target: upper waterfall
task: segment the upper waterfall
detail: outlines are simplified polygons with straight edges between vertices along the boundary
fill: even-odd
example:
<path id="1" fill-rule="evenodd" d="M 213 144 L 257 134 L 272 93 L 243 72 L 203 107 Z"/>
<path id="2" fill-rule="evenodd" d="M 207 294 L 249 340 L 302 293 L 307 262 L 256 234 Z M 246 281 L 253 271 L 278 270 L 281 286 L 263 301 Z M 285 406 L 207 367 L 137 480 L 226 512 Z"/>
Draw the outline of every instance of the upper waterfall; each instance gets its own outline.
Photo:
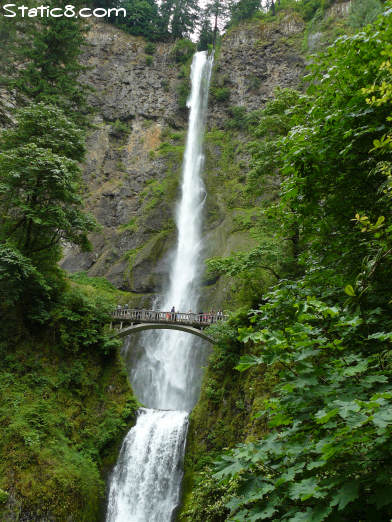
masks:
<path id="1" fill-rule="evenodd" d="M 201 232 L 202 224 L 203 205 L 206 195 L 202 178 L 202 170 L 204 161 L 203 148 L 204 132 L 207 114 L 209 85 L 214 57 L 204 52 L 199 52 L 194 55 L 191 70 L 191 93 L 187 104 L 190 109 L 188 130 L 182 172 L 181 194 L 176 211 L 177 243 L 171 262 L 168 290 L 165 294 L 163 307 L 170 310 L 172 306 L 181 311 L 197 311 L 199 295 L 200 270 L 203 245 Z M 167 331 L 146 333 L 141 340 L 143 352 L 139 358 L 133 361 L 131 373 L 131 381 L 135 392 L 139 399 L 145 406 L 157 409 L 191 410 L 195 403 L 199 394 L 201 378 L 201 368 L 205 358 L 206 350 L 193 348 L 198 341 L 185 333 Z"/>
<path id="2" fill-rule="evenodd" d="M 213 55 L 208 57 L 206 52 L 195 53 L 191 69 L 191 78 L 192 90 L 187 104 L 190 109 L 189 124 L 183 163 L 181 198 L 177 209 L 176 220 L 178 235 L 178 241 L 174 260 L 170 274 L 170 285 L 165 302 L 166 309 L 173 305 L 181 311 L 187 311 L 190 307 L 194 312 L 199 297 L 198 287 L 200 267 L 200 258 L 202 249 L 201 232 L 203 203 L 205 198 L 205 191 L 201 176 L 204 161 L 203 142 L 207 111 L 209 85 L 212 67 Z"/>

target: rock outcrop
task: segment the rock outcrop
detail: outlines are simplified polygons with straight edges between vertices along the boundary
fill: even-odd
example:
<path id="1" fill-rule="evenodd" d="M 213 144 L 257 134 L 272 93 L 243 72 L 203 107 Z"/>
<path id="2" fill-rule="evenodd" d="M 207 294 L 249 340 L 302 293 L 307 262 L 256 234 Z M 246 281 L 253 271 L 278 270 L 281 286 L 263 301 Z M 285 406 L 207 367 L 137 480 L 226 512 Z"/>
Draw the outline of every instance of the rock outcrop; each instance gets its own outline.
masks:
<path id="1" fill-rule="evenodd" d="M 230 96 L 224 104 L 216 102 L 212 96 L 209 120 L 210 126 L 222 126 L 227 118 L 227 107 L 242 106 L 249 110 L 254 110 L 262 107 L 267 100 L 271 98 L 276 87 L 297 87 L 303 74 L 304 68 L 304 61 L 299 50 L 298 42 L 302 39 L 305 25 L 302 19 L 296 13 L 291 13 L 274 22 L 266 23 L 260 20 L 245 23 L 230 30 L 223 40 L 221 49 L 218 57 L 213 81 L 216 86 L 229 88 Z"/>

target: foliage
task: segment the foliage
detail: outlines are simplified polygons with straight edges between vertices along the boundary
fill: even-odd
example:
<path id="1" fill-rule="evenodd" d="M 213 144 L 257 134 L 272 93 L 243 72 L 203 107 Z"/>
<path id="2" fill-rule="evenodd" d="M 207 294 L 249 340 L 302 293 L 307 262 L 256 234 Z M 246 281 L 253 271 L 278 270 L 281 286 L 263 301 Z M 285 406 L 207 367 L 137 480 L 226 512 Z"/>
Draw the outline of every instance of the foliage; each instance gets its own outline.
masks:
<path id="1" fill-rule="evenodd" d="M 148 42 L 145 47 L 145 53 L 148 55 L 154 55 L 156 51 L 156 45 L 151 42 Z"/>
<path id="2" fill-rule="evenodd" d="M 175 40 L 179 38 L 189 37 L 195 30 L 199 19 L 198 6 L 196 0 L 166 0 L 162 2 L 155 0 L 93 0 L 93 6 L 108 8 L 121 7 L 126 8 L 127 18 L 113 16 L 109 21 L 129 33 L 138 36 L 142 36 L 151 41 L 160 41 Z"/>
<path id="3" fill-rule="evenodd" d="M 25 66 L 17 68 L 17 75 L 14 70 L 9 73 L 13 79 L 12 83 L 19 90 L 35 100 L 60 106 L 79 121 L 85 121 L 81 113 L 86 107 L 86 88 L 80 83 L 79 78 L 80 73 L 83 69 L 79 61 L 80 56 L 84 42 L 84 23 L 82 18 L 54 17 L 39 18 L 18 21 L 15 44 L 9 48 L 9 58 L 13 57 L 15 61 L 22 61 Z M 56 1 L 56 7 L 64 8 L 69 3 L 65 0 Z M 79 0 L 74 3 L 75 7 L 83 7 Z"/>
<path id="4" fill-rule="evenodd" d="M 121 7 L 125 8 L 128 16 L 124 19 L 123 17 L 113 18 L 112 22 L 127 32 L 136 36 L 143 36 L 148 39 L 155 40 L 159 37 L 160 30 L 159 25 L 160 20 L 159 17 L 158 4 L 153 0 L 121 0 Z M 146 53 L 150 55 L 154 53 Z"/>
<path id="5" fill-rule="evenodd" d="M 79 245 L 83 248 L 88 248 L 87 233 L 94 228 L 94 219 L 81 211 L 82 200 L 79 193 L 80 169 L 76 161 L 81 159 L 84 149 L 80 131 L 57 109 L 40 104 L 35 107 L 22 110 L 19 114 L 19 125 L 1 136 L 0 171 L 0 206 L 2 213 L 0 238 L 16 248 L 24 255 L 31 258 L 36 263 L 53 265 L 57 259 L 60 241 L 65 240 Z"/>
<path id="6" fill-rule="evenodd" d="M 355 30 L 360 29 L 370 23 L 374 22 L 377 17 L 383 10 L 382 3 L 378 0 L 355 0 L 352 4 L 349 19 L 350 26 Z"/>
<path id="7" fill-rule="evenodd" d="M 20 303 L 22 308 L 28 303 L 28 308 L 32 305 L 36 311 L 48 302 L 51 288 L 50 283 L 39 271 L 32 263 L 31 260 L 24 256 L 16 249 L 6 245 L 0 245 L 0 282 L 1 310 L 3 314 L 7 314 L 16 305 Z"/>
<path id="8" fill-rule="evenodd" d="M 4 503 L 8 500 L 9 496 L 9 494 L 3 490 L 1 488 L 0 490 L 0 504 Z"/>
<path id="9" fill-rule="evenodd" d="M 241 482 L 239 494 L 230 500 L 231 519 L 318 520 L 333 520 L 388 519 L 392 512 L 392 501 L 386 493 L 391 486 L 388 470 L 392 456 L 390 451 L 392 418 L 391 411 L 389 338 L 392 325 L 389 311 L 378 308 L 357 310 L 349 305 L 331 303 L 327 293 L 323 299 L 316 298 L 305 282 L 291 283 L 284 281 L 275 291 L 269 294 L 267 303 L 254 312 L 252 327 L 241 330 L 241 340 L 259 346 L 258 356 L 244 356 L 237 367 L 241 371 L 261 363 L 279 369 L 279 382 L 275 389 L 274 398 L 267 400 L 260 414 L 268 419 L 271 433 L 257 443 L 240 446 L 222 461 L 217 477 L 239 475 Z M 362 502 L 353 502 L 360 497 Z"/>
<path id="10" fill-rule="evenodd" d="M 195 44 L 191 40 L 185 39 L 181 39 L 177 41 L 172 50 L 172 55 L 174 59 L 177 63 L 181 63 L 184 64 L 189 61 L 193 54 L 195 50 Z"/>
<path id="11" fill-rule="evenodd" d="M 214 372 L 215 376 L 230 370 L 236 365 L 239 359 L 242 347 L 237 338 L 237 325 L 241 324 L 237 317 L 233 316 L 228 323 L 222 324 L 218 323 L 211 325 L 208 329 L 208 334 L 216 341 L 213 348 L 213 352 L 210 357 L 209 366 Z"/>
<path id="12" fill-rule="evenodd" d="M 168 0 L 162 3 L 160 10 L 162 18 L 162 22 L 166 32 L 169 33 L 172 39 L 189 38 L 194 30 L 198 20 L 199 7 L 196 0 Z"/>
<path id="13" fill-rule="evenodd" d="M 98 519 L 105 492 L 104 474 L 114 463 L 121 439 L 132 422 L 138 405 L 130 392 L 125 372 L 114 352 L 119 342 L 113 339 L 106 328 L 117 292 L 110 285 L 80 277 L 78 283 L 67 284 L 65 274 L 58 266 L 63 240 L 88 249 L 87 233 L 95 228 L 95 221 L 83 211 L 80 163 L 84 155 L 84 134 L 79 125 L 84 122 L 85 92 L 78 79 L 82 68 L 78 61 L 84 39 L 83 24 L 77 19 L 18 20 L 14 31 L 5 32 L 10 37 L 8 61 L 22 65 L 11 71 L 0 65 L 8 75 L 7 84 L 30 97 L 32 103 L 17 113 L 17 124 L 0 134 L 0 421 L 2 428 L 0 447 L 0 520 L 16 518 L 90 521 Z M 5 38 L 0 21 L 0 38 Z"/>
<path id="14" fill-rule="evenodd" d="M 76 161 L 80 161 L 83 159 L 85 150 L 84 139 L 84 132 L 67 117 L 62 110 L 52 105 L 48 105 L 41 102 L 33 104 L 19 110 L 17 126 L 3 132 L 0 136 L 0 149 L 7 150 L 22 146 L 28 143 L 34 144 L 38 147 L 44 149 L 51 149 L 52 152 L 60 156 L 64 156 Z"/>
<path id="15" fill-rule="evenodd" d="M 223 273 L 234 276 L 240 273 L 252 271 L 256 268 L 260 268 L 269 272 L 277 279 L 281 279 L 273 267 L 276 262 L 276 254 L 271 257 L 271 265 L 265 265 L 261 264 L 266 260 L 266 246 L 259 246 L 248 252 L 238 252 L 232 256 L 223 258 L 211 258 L 207 260 L 207 266 L 209 271 L 213 272 Z"/>
<path id="16" fill-rule="evenodd" d="M 207 0 L 204 4 L 202 12 L 199 21 L 200 29 L 198 46 L 198 50 L 208 50 L 210 46 L 215 46 L 219 33 L 219 29 L 223 27 L 230 12 L 231 1 L 225 0 Z"/>
<path id="17" fill-rule="evenodd" d="M 185 110 L 187 107 L 187 102 L 190 92 L 191 86 L 189 80 L 185 79 L 179 83 L 177 87 L 178 101 L 178 105 L 181 110 Z"/>
<path id="18" fill-rule="evenodd" d="M 299 14 L 306 22 L 310 22 L 314 19 L 322 17 L 326 9 L 334 3 L 334 0 L 298 0 L 300 1 L 292 0 L 280 0 L 280 2 L 275 1 L 274 10 L 276 15 L 281 11 L 286 10 L 290 10 Z M 270 13 L 271 15 L 272 11 L 271 9 Z"/>
<path id="19" fill-rule="evenodd" d="M 197 50 L 200 51 L 205 51 L 210 49 L 214 42 L 215 35 L 213 30 L 209 16 L 204 18 L 201 25 L 198 43 Z"/>
<path id="20" fill-rule="evenodd" d="M 103 471 L 114 464 L 120 441 L 134 419 L 138 405 L 133 398 L 127 383 L 125 372 L 115 354 L 106 357 L 100 345 L 92 346 L 90 350 L 76 349 L 68 354 L 53 340 L 59 335 L 53 327 L 48 328 L 45 335 L 32 337 L 27 331 L 18 329 L 16 321 L 13 325 L 12 350 L 9 341 L 0 343 L 0 417 L 2 426 L 0 476 L 0 519 L 5 520 L 14 515 L 14 498 L 18 503 L 18 513 L 31 519 L 44 516 L 49 519 L 65 520 L 71 516 L 76 520 L 88 522 L 99 519 L 100 504 L 104 500 L 105 488 Z M 78 323 L 68 322 L 69 335 L 75 335 Z M 7 502 L 8 493 L 13 502 Z"/>
<path id="21" fill-rule="evenodd" d="M 204 471 L 199 474 L 197 481 L 197 489 L 198 493 L 197 497 L 192 497 L 190 504 L 185 511 L 180 514 L 179 520 L 198 522 L 224 522 L 230 513 L 225 504 L 231 497 L 235 489 L 230 483 L 230 488 L 225 484 L 217 482 L 213 477 L 213 469 L 209 465 Z"/>
<path id="22" fill-rule="evenodd" d="M 286 135 L 291 128 L 295 126 L 299 119 L 302 111 L 306 107 L 305 100 L 297 90 L 277 88 L 274 93 L 274 98 L 268 102 L 263 110 L 247 114 L 242 111 L 242 115 L 237 109 L 234 115 L 233 125 L 248 129 L 256 139 L 249 142 L 248 146 L 252 156 L 251 170 L 248 176 L 248 191 L 254 194 L 261 194 L 265 189 L 270 177 L 275 176 L 282 166 L 281 142 L 279 138 Z"/>
<path id="23" fill-rule="evenodd" d="M 248 113 L 246 107 L 242 106 L 236 106 L 228 108 L 230 119 L 227 120 L 226 124 L 226 128 L 229 129 L 242 130 L 250 132 L 253 128 L 258 123 L 259 119 L 259 111 L 252 111 Z"/>
<path id="24" fill-rule="evenodd" d="M 130 129 L 126 123 L 118 119 L 116 119 L 112 125 L 111 134 L 115 134 L 113 135 L 120 137 L 118 136 L 129 134 Z"/>
<path id="25" fill-rule="evenodd" d="M 295 258 L 302 275 L 294 279 L 282 279 L 250 314 L 250 325 L 245 322 L 238 332 L 246 352 L 236 366 L 241 373 L 263 368 L 266 382 L 275 385 L 259 409 L 258 417 L 268 423 L 269 433 L 258 440 L 242 444 L 219 459 L 214 479 L 203 480 L 194 491 L 192 513 L 194 518 L 224 504 L 231 513 L 221 520 L 320 520 L 333 521 L 388 520 L 392 517 L 391 480 L 390 474 L 392 433 L 391 348 L 392 331 L 389 272 L 392 268 L 391 183 L 392 151 L 389 126 L 392 102 L 390 55 L 392 36 L 392 8 L 388 5 L 383 16 L 355 36 L 341 38 L 313 61 L 308 78 L 309 86 L 305 95 L 285 89 L 258 114 L 259 124 L 249 126 L 255 138 L 250 146 L 254 163 L 248 180 L 250 192 L 271 175 L 280 176 L 281 201 L 266 211 L 280 221 L 284 237 L 295 238 Z M 221 260 L 210 260 L 213 269 L 249 273 L 253 270 L 252 252 L 263 252 L 262 245 L 253 251 Z M 237 111 L 237 125 L 246 128 L 245 111 Z"/>
<path id="26" fill-rule="evenodd" d="M 100 350 L 107 354 L 122 344 L 116 339 L 111 337 L 103 331 L 104 326 L 110 321 L 111 313 L 113 308 L 112 304 L 98 294 L 97 296 L 87 296 L 84 291 L 75 287 L 71 292 L 67 292 L 63 295 L 61 300 L 51 312 L 51 317 L 50 322 L 54 326 L 56 333 L 56 344 L 66 351 L 70 351 L 74 353 L 79 350 Z"/>
<path id="27" fill-rule="evenodd" d="M 226 102 L 230 97 L 230 88 L 226 87 L 221 87 L 215 86 L 210 88 L 211 96 L 218 102 Z"/>
<path id="28" fill-rule="evenodd" d="M 230 25 L 236 25 L 242 21 L 252 18 L 260 8 L 260 0 L 238 0 L 237 2 L 233 3 L 231 7 L 230 20 Z"/>

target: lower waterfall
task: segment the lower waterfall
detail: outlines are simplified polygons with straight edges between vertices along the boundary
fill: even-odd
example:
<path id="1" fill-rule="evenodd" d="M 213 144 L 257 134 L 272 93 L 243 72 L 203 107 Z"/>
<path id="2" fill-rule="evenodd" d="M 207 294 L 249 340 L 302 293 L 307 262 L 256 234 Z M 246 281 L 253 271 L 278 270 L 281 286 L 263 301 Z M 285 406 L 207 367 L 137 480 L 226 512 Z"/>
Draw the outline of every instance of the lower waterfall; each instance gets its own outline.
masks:
<path id="1" fill-rule="evenodd" d="M 107 522 L 145 522 L 149 521 L 164 522 L 172 520 L 175 509 L 178 504 L 182 474 L 182 462 L 185 445 L 188 416 L 186 412 L 174 411 L 160 411 L 148 409 L 140 409 L 136 427 L 130 430 L 123 443 L 118 461 L 113 476 L 108 505 Z"/>
<path id="2" fill-rule="evenodd" d="M 201 381 L 202 366 L 207 352 L 202 342 L 190 334 L 162 330 L 145 334 L 142 339 L 142 352 L 137 354 L 128 354 L 129 341 L 125 345 L 125 354 L 132 360 L 131 382 L 138 399 L 149 409 L 141 408 L 136 424 L 129 432 L 124 440 L 116 466 L 111 477 L 106 522 L 170 522 L 174 520 L 180 499 L 183 461 L 188 423 L 188 415 L 197 400 Z M 206 195 L 201 176 L 204 161 L 203 142 L 207 112 L 208 92 L 214 56 L 202 51 L 194 55 L 191 71 L 191 94 L 187 104 L 190 110 L 186 145 L 183 162 L 181 196 L 176 212 L 177 244 L 171 264 L 169 287 L 165 294 L 163 309 L 169 311 L 173 305 L 179 311 L 197 311 L 199 295 L 199 282 L 202 248 L 201 226 L 203 205 Z"/>

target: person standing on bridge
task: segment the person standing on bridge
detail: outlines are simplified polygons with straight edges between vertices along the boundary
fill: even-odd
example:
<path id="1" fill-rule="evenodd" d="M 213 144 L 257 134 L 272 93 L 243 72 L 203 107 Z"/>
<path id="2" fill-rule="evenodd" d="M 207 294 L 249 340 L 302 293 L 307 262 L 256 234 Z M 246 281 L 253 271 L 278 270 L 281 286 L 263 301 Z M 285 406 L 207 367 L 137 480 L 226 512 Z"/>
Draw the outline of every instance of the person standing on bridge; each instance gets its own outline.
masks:
<path id="1" fill-rule="evenodd" d="M 171 310 L 171 320 L 174 321 L 175 321 L 176 317 L 175 316 L 175 307 L 173 306 Z"/>

